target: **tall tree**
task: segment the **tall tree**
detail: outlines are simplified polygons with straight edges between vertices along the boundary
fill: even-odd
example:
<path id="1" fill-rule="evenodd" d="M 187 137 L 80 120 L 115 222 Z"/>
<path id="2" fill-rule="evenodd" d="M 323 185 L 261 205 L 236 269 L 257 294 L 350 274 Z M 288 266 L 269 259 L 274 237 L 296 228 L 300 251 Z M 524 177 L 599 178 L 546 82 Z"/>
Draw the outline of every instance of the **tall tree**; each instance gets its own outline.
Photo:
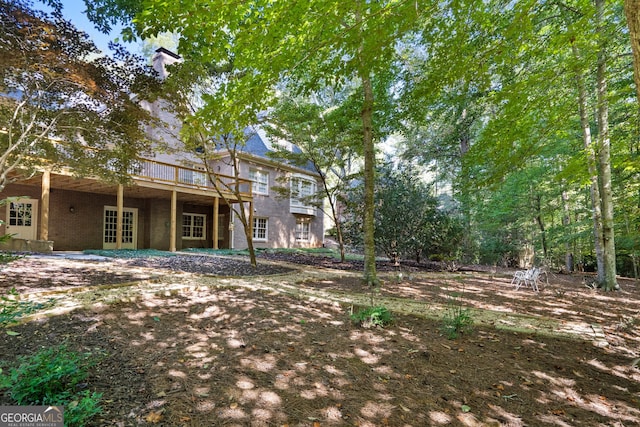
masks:
<path id="1" fill-rule="evenodd" d="M 134 168 L 136 157 L 149 147 L 144 127 L 153 119 L 138 103 L 142 96 L 152 96 L 157 85 L 150 68 L 143 66 L 139 58 L 132 57 L 120 49 L 115 60 L 108 57 L 97 57 L 98 51 L 87 35 L 79 31 L 57 11 L 49 15 L 31 8 L 29 2 L 2 0 L 0 4 L 0 85 L 0 119 L 2 126 L 0 133 L 0 190 L 12 180 L 18 170 L 28 173 L 44 167 L 53 169 L 66 166 L 79 175 L 97 175 L 107 179 L 123 181 Z"/>
<path id="2" fill-rule="evenodd" d="M 624 6 L 631 44 L 634 61 L 634 77 L 638 102 L 640 103 L 640 0 L 624 0 Z"/>

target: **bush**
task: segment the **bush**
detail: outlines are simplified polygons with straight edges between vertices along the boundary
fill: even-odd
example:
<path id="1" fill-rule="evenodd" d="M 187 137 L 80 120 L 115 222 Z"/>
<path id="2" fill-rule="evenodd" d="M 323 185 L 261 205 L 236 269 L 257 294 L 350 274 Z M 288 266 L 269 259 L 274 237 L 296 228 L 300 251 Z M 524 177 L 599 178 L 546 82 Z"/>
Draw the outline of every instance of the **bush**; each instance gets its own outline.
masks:
<path id="1" fill-rule="evenodd" d="M 65 406 L 65 426 L 83 426 L 92 417 L 100 411 L 99 401 L 103 395 L 87 390 L 80 390 L 87 386 L 84 382 L 88 375 L 88 370 L 96 363 L 90 359 L 90 354 L 81 354 L 69 351 L 65 345 L 61 345 L 42 350 L 28 357 L 20 357 L 18 368 L 11 368 L 8 375 L 2 375 L 0 382 L 0 386 L 9 390 L 12 399 L 19 405 L 42 405 Z"/>
<path id="2" fill-rule="evenodd" d="M 382 306 L 378 306 L 359 310 L 351 315 L 351 319 L 359 325 L 367 327 L 376 326 L 383 327 L 392 323 L 393 319 L 391 314 L 387 308 Z"/>

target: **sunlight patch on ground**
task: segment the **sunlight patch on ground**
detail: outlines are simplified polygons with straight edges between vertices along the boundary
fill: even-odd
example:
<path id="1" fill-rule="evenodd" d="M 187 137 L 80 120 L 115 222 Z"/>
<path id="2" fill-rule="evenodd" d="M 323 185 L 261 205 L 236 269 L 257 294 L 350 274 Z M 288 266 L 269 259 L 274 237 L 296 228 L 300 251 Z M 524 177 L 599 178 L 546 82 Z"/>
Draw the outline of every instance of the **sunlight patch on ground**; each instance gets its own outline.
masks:
<path id="1" fill-rule="evenodd" d="M 435 425 L 446 425 L 450 424 L 453 420 L 451 416 L 448 414 L 444 412 L 440 411 L 431 411 L 429 414 L 430 421 Z"/>
<path id="2" fill-rule="evenodd" d="M 501 419 L 507 421 L 507 425 L 511 427 L 522 427 L 526 425 L 521 418 L 517 415 L 507 411 L 503 408 L 497 405 L 490 404 L 488 405 L 495 414 Z"/>

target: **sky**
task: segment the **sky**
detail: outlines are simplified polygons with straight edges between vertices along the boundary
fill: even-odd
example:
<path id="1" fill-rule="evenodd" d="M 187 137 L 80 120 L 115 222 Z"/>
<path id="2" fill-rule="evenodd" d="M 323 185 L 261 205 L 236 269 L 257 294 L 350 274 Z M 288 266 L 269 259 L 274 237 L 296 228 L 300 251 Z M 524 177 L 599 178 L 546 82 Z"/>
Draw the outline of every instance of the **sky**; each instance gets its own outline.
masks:
<path id="1" fill-rule="evenodd" d="M 115 27 L 109 35 L 104 34 L 97 30 L 93 24 L 89 21 L 84 13 L 86 7 L 83 0 L 62 0 L 63 8 L 63 16 L 68 20 L 72 22 L 76 28 L 87 33 L 101 51 L 105 52 L 109 52 L 108 45 L 110 41 L 120 38 L 120 42 L 126 46 L 128 50 L 134 53 L 138 53 L 138 46 L 131 44 L 125 44 L 121 42 L 120 31 L 122 27 L 119 25 Z M 36 7 L 46 11 L 51 10 L 36 1 Z"/>

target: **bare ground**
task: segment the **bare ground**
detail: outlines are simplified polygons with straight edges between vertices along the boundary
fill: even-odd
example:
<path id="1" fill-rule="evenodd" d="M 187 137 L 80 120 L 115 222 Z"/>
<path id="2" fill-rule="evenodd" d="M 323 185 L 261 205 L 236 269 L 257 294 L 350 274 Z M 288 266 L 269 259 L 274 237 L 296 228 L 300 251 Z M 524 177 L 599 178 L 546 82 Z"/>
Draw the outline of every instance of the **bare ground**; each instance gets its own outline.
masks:
<path id="1" fill-rule="evenodd" d="M 11 365 L 18 357 L 64 341 L 73 349 L 95 353 L 99 363 L 89 379 L 90 389 L 103 393 L 102 413 L 93 419 L 92 426 L 160 425 L 165 426 L 439 426 L 640 426 L 640 288 L 637 282 L 621 279 L 622 291 L 608 293 L 584 287 L 588 277 L 548 275 L 539 294 L 529 289 L 513 290 L 510 271 L 440 272 L 416 265 L 398 267 L 380 264 L 384 286 L 375 295 L 359 281 L 358 264 L 339 264 L 328 258 L 298 256 L 268 261 L 262 258 L 260 276 L 252 272 L 245 259 L 182 255 L 170 258 L 94 261 L 31 257 L 16 261 L 0 272 L 0 293 L 15 287 L 26 301 L 55 300 L 54 307 L 7 329 L 20 335 L 0 334 L 0 358 L 4 367 Z M 349 313 L 371 303 L 390 307 L 396 322 L 387 328 L 364 328 L 351 322 Z M 475 330 L 451 341 L 441 332 L 443 314 L 457 306 L 471 310 Z M 9 394 L 0 395 L 0 404 L 12 404 Z"/>

